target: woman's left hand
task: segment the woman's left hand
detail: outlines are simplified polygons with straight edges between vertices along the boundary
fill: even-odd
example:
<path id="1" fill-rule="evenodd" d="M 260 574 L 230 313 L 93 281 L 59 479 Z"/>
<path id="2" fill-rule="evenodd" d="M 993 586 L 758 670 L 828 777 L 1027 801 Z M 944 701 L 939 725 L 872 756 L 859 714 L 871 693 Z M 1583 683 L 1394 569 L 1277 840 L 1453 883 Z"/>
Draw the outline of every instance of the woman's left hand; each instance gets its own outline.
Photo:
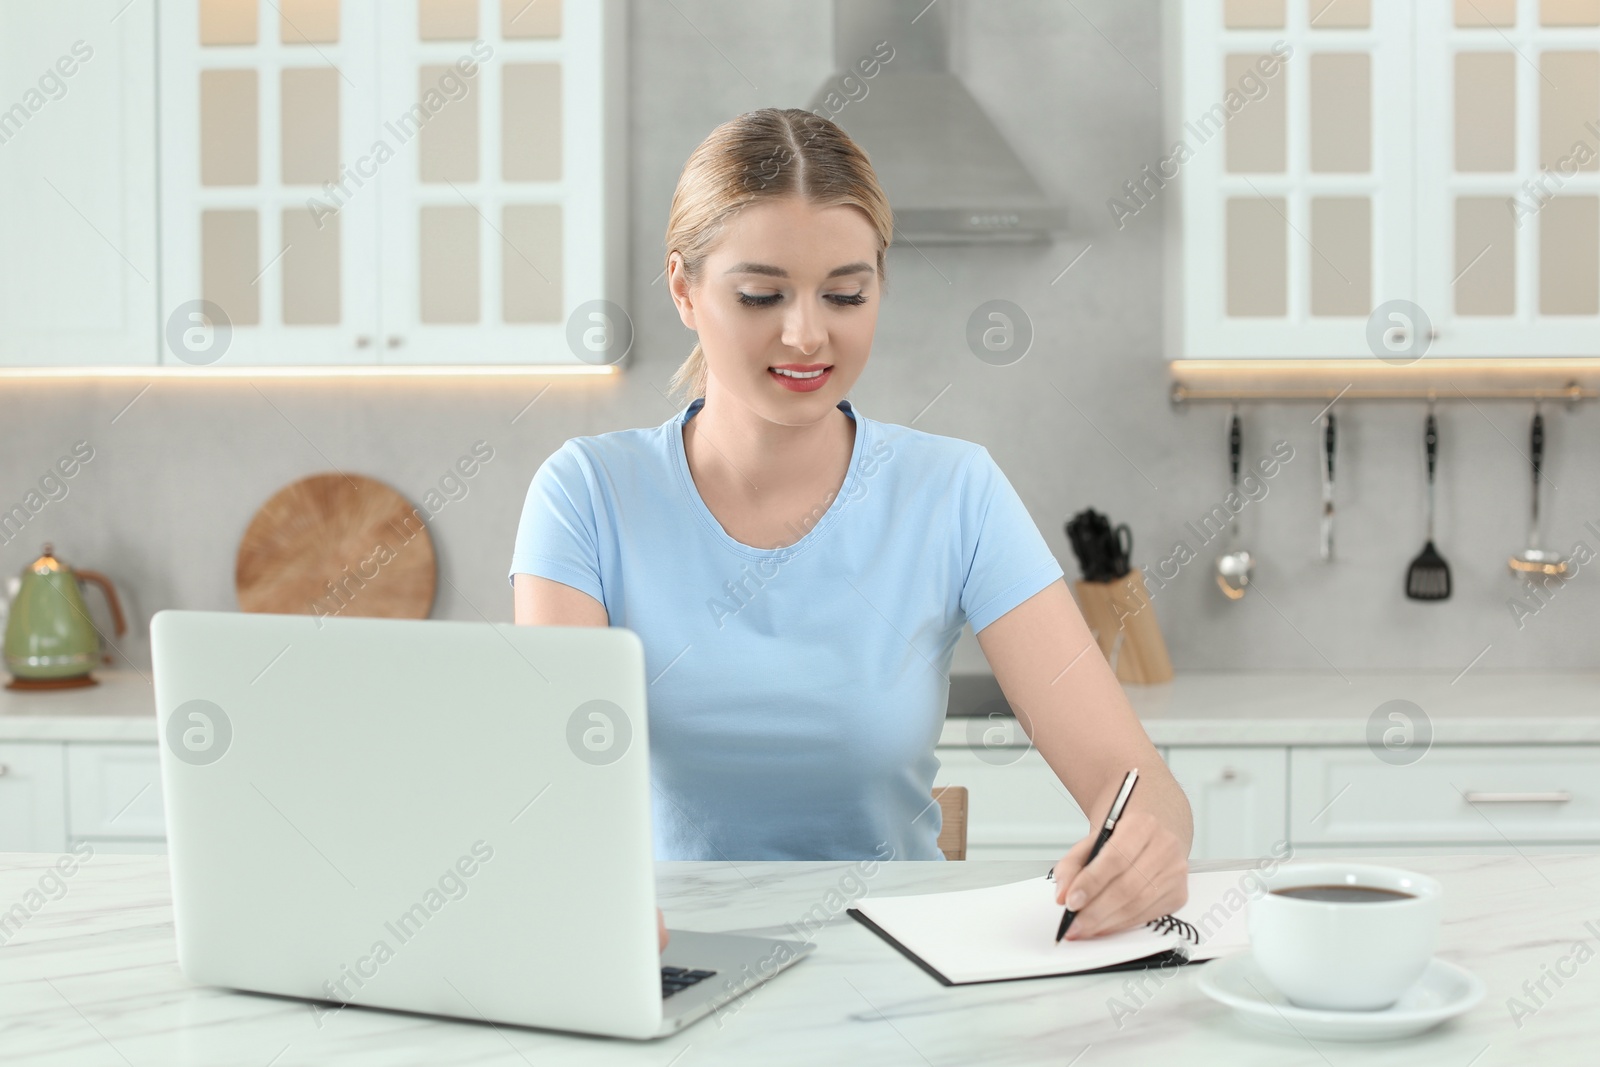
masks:
<path id="1" fill-rule="evenodd" d="M 1084 863 L 1100 830 L 1098 826 L 1069 850 L 1055 867 L 1056 901 L 1077 913 L 1065 936 L 1069 939 L 1081 939 L 1132 928 L 1178 910 L 1187 900 L 1187 849 L 1178 836 L 1150 814 L 1135 809 L 1124 813 L 1102 850 L 1086 868 Z"/>

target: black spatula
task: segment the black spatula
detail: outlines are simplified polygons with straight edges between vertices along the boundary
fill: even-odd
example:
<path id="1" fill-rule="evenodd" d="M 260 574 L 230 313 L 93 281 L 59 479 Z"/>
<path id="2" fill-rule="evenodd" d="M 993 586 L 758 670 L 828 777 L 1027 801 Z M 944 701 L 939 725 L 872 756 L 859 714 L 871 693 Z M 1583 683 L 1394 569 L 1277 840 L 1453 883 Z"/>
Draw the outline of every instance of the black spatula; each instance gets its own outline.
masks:
<path id="1" fill-rule="evenodd" d="M 1406 594 L 1409 599 L 1428 601 L 1448 599 L 1451 592 L 1451 579 L 1448 565 L 1434 545 L 1434 491 L 1438 436 L 1435 418 L 1431 410 L 1426 418 L 1425 438 L 1427 465 L 1427 540 L 1423 551 L 1411 562 L 1406 578 Z"/>

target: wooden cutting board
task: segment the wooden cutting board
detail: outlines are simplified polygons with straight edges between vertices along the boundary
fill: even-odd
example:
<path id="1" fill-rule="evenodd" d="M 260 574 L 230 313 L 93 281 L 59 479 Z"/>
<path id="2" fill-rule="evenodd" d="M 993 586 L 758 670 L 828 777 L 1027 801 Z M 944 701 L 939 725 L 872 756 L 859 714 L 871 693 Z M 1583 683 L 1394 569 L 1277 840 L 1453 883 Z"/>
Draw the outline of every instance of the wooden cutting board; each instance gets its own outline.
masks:
<path id="1" fill-rule="evenodd" d="M 329 473 L 306 477 L 279 490 L 254 515 L 241 540 L 237 554 L 235 584 L 240 609 L 247 612 L 425 619 L 431 611 L 436 585 L 436 557 L 428 529 L 417 509 L 387 485 L 362 475 Z"/>

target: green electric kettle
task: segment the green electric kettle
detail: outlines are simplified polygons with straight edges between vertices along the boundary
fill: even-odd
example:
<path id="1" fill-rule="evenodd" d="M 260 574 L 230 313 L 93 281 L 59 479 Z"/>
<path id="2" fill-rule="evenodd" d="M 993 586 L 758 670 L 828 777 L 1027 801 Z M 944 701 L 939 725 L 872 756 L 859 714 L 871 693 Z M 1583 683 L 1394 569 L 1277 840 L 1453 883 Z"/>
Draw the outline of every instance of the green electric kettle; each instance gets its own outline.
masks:
<path id="1" fill-rule="evenodd" d="M 117 637 L 127 632 L 121 606 L 110 580 L 98 572 L 80 569 L 76 572 L 54 557 L 51 545 L 46 544 L 40 557 L 23 570 L 18 593 L 11 603 L 4 639 L 4 661 L 12 676 L 9 689 L 58 689 L 98 684 L 89 672 L 102 661 L 101 637 L 91 620 L 79 584 L 81 580 L 100 586 L 110 608 Z"/>

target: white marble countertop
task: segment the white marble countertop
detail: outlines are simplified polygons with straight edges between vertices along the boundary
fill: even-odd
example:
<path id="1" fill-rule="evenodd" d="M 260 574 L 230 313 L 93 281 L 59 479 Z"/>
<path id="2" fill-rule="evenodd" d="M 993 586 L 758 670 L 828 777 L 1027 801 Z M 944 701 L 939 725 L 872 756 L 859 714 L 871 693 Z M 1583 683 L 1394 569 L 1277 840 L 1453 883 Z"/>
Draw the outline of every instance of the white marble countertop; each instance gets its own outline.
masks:
<path id="1" fill-rule="evenodd" d="M 1123 687 L 1152 741 L 1158 745 L 1365 745 L 1369 720 L 1383 704 L 1396 700 L 1410 701 L 1428 720 L 1434 744 L 1554 744 L 1600 741 L 1600 672 L 1470 672 L 1373 671 L 1363 672 L 1261 671 L 1186 671 L 1166 684 Z M 952 715 L 944 724 L 940 744 L 1004 743 L 1027 744 L 1026 736 L 1015 722 L 984 717 L 964 719 Z"/>
<path id="2" fill-rule="evenodd" d="M 100 684 L 82 688 L 47 691 L 19 691 L 0 687 L 0 741 L 156 741 L 153 693 L 148 673 L 126 670 L 98 670 L 93 673 Z"/>
<path id="3" fill-rule="evenodd" d="M 1414 1039 L 1370 1045 L 1274 1037 L 1249 1029 L 1196 990 L 1199 966 L 1184 968 L 1158 988 L 1149 984 L 1134 1015 L 1113 1018 L 1111 998 L 1132 1007 L 1128 973 L 944 987 L 838 908 L 813 933 L 817 951 L 721 1017 L 704 1019 L 672 1038 L 644 1044 L 366 1009 L 339 1012 L 318 1028 L 305 1002 L 190 985 L 177 968 L 166 857 L 101 855 L 83 862 L 61 897 L 41 903 L 0 949 L 0 1061 L 8 1065 L 249 1065 L 402 1065 L 648 1064 L 657 1067 L 847 1064 L 896 1065 L 1141 1065 L 1494 1067 L 1593 1063 L 1595 1022 L 1600 1009 L 1600 963 L 1588 963 L 1600 933 L 1600 856 L 1428 857 L 1387 861 L 1439 877 L 1446 891 L 1438 955 L 1480 975 L 1488 985 L 1487 997 L 1467 1015 Z M 831 914 L 821 903 L 855 865 L 845 863 L 661 863 L 659 897 L 672 927 L 793 937 L 802 917 Z M 1034 876 L 1037 862 L 881 863 L 866 884 L 871 894 L 974 888 Z M 0 910 L 22 900 L 56 856 L 0 853 Z M 1547 994 L 1532 1002 L 1523 983 L 1543 980 Z M 1514 996 L 1534 1010 L 1514 1020 L 1507 1001 Z M 1559 987 L 1546 975 L 1565 970 Z"/>
<path id="4" fill-rule="evenodd" d="M 1408 700 L 1427 716 L 1435 744 L 1559 744 L 1600 741 L 1600 672 L 1425 672 L 1181 672 L 1168 684 L 1125 688 L 1152 741 L 1158 745 L 1364 745 L 1369 717 L 1388 700 Z M 155 741 L 153 697 L 147 676 L 133 670 L 97 671 L 101 684 L 91 688 L 40 693 L 0 689 L 0 740 Z M 940 745 L 995 744 L 997 728 L 1003 743 L 1028 744 L 1015 720 L 951 716 L 943 726 Z"/>

